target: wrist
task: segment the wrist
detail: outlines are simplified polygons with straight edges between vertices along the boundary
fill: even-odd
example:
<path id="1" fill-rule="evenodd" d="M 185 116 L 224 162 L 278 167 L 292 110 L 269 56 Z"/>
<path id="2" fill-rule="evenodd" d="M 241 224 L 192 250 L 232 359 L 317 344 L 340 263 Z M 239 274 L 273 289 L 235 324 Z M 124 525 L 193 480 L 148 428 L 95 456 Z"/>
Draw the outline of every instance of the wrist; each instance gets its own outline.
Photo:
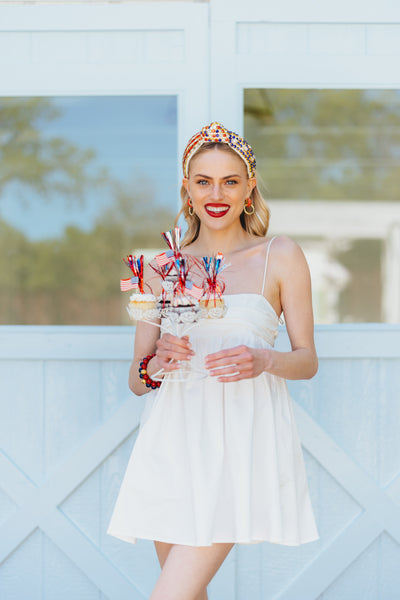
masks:
<path id="1" fill-rule="evenodd" d="M 155 389 L 161 386 L 161 382 L 152 379 L 150 374 L 147 369 L 148 365 L 152 359 L 156 354 L 149 354 L 142 359 L 140 363 L 138 371 L 139 371 L 139 377 L 143 385 L 144 385 L 148 388 Z"/>
<path id="2" fill-rule="evenodd" d="M 263 370 L 266 372 L 271 372 L 273 368 L 273 355 L 274 351 L 270 349 L 264 349 L 263 353 L 264 355 L 263 366 Z"/>
<path id="3" fill-rule="evenodd" d="M 150 377 L 159 371 L 161 368 L 157 355 L 153 355 L 152 357 L 147 364 L 147 372 Z"/>

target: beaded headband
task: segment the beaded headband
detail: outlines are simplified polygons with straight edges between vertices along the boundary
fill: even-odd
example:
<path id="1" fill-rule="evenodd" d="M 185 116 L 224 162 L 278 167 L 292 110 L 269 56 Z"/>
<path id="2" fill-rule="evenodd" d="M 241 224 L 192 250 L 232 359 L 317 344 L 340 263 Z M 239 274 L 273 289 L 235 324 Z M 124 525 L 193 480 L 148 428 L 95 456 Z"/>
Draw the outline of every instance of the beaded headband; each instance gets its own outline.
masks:
<path id="1" fill-rule="evenodd" d="M 226 144 L 235 151 L 246 164 L 248 174 L 251 179 L 255 176 L 256 166 L 256 160 L 251 146 L 241 137 L 235 133 L 228 130 L 216 121 L 207 126 L 203 127 L 201 131 L 192 136 L 189 141 L 184 152 L 182 164 L 184 176 L 188 178 L 188 172 L 189 162 L 193 156 L 203 144 L 213 142 L 218 142 Z"/>

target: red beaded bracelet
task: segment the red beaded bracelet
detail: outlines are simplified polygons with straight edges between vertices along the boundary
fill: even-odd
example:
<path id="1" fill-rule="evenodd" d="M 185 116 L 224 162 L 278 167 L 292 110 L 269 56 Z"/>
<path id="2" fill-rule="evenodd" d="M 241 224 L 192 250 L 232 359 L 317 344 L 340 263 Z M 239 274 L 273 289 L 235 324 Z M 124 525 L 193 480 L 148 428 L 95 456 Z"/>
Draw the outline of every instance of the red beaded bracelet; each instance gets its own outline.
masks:
<path id="1" fill-rule="evenodd" d="M 157 388 L 161 386 L 161 381 L 156 381 L 151 379 L 147 372 L 147 365 L 150 360 L 155 356 L 155 353 L 145 356 L 140 364 L 139 371 L 139 376 L 143 384 L 153 389 Z"/>

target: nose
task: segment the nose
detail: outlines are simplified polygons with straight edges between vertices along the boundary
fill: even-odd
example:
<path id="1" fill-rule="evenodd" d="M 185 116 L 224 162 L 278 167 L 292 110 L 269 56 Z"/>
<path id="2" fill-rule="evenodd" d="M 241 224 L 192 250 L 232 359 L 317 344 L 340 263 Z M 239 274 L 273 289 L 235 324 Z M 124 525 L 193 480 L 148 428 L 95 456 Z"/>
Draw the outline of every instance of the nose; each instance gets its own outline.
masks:
<path id="1" fill-rule="evenodd" d="M 212 199 L 217 201 L 221 199 L 221 190 L 220 185 L 216 183 L 212 185 L 211 194 Z"/>

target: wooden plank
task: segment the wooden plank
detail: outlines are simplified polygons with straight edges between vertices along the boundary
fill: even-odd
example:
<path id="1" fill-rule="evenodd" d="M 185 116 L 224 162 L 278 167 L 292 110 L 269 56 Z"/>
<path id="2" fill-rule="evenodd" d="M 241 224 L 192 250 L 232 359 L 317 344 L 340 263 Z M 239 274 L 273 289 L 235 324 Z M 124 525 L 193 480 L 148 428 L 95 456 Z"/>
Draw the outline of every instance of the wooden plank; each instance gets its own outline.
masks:
<path id="1" fill-rule="evenodd" d="M 0 359 L 25 358 L 36 360 L 101 360 L 105 359 L 112 360 L 130 360 L 133 355 L 134 328 L 129 326 L 125 327 L 57 326 L 1 326 L 0 331 Z"/>
<path id="2" fill-rule="evenodd" d="M 349 23 L 391 23 L 400 22 L 400 6 L 391 0 L 384 0 L 378 4 L 373 0 L 353 0 L 349 2 L 345 0 L 339 0 L 334 3 L 320 3 L 316 5 L 312 0 L 304 0 L 301 4 L 292 0 L 283 0 L 278 3 L 268 3 L 257 0 L 249 0 L 245 3 L 240 0 L 231 0 L 228 12 L 225 0 L 213 0 L 212 5 L 216 18 L 223 17 L 227 20 L 251 21 L 294 22 Z"/>
<path id="3" fill-rule="evenodd" d="M 51 600 L 55 598 L 58 600 L 70 600 L 74 598 L 81 600 L 98 600 L 101 593 L 97 587 L 86 575 L 76 562 L 72 560 L 42 531 L 38 530 L 41 540 L 41 553 L 42 557 L 41 572 L 43 582 L 42 585 L 42 600 Z"/>
<path id="4" fill-rule="evenodd" d="M 2 451 L 8 456 L 33 480 L 38 483 L 42 481 L 44 474 L 44 464 L 42 451 L 43 427 L 43 392 L 44 388 L 43 371 L 43 362 L 39 360 L 34 362 L 27 360 L 9 360 L 5 362 L 0 361 L 0 435 Z"/>
<path id="5" fill-rule="evenodd" d="M 274 234 L 282 235 L 311 237 L 315 236 L 331 240 L 336 239 L 386 239 L 391 226 L 395 222 L 400 222 L 400 203 L 392 202 L 373 202 L 368 200 L 363 203 L 363 210 L 360 212 L 360 203 L 353 201 L 318 200 L 312 201 L 301 199 L 295 201 L 289 200 L 268 199 L 268 205 L 273 216 L 273 224 Z M 301 215 L 299 215 L 299 202 L 301 202 Z M 338 227 L 331 227 L 334 222 Z"/>
<path id="6" fill-rule="evenodd" d="M 35 494 L 30 497 L 28 502 L 23 503 L 26 509 L 33 510 L 34 505 L 39 512 L 44 504 L 51 506 L 60 504 L 64 498 L 82 482 L 89 474 L 93 472 L 118 445 L 137 428 L 140 414 L 142 407 L 142 403 L 126 402 L 106 423 L 99 427 L 91 437 L 75 451 L 41 487 Z"/>
<path id="7" fill-rule="evenodd" d="M 320 359 L 349 358 L 400 358 L 400 325 L 377 324 L 371 323 L 369 324 L 349 324 L 319 325 L 315 326 L 315 337 L 317 352 Z M 283 329 L 282 341 L 278 339 L 277 349 L 288 348 L 288 341 Z"/>
<path id="8" fill-rule="evenodd" d="M 98 362 L 92 361 L 53 361 L 45 362 L 44 416 L 43 448 L 45 459 L 45 470 L 47 477 L 53 472 L 58 465 L 63 463 L 68 455 L 76 448 L 80 448 L 85 440 L 89 438 L 97 429 L 101 423 L 100 384 L 100 366 Z M 73 427 L 65 428 L 65 423 L 73 423 Z"/>
<path id="9" fill-rule="evenodd" d="M 41 528 L 62 550 L 106 596 L 110 600 L 144 600 L 145 596 L 133 583 L 123 576 L 119 570 L 85 537 L 63 516 L 55 509 L 47 512 L 39 522 Z"/>
<path id="10" fill-rule="evenodd" d="M 354 462 L 300 406 L 295 403 L 295 413 L 302 441 L 305 447 L 320 463 L 343 487 L 356 501 L 368 511 L 375 522 L 379 524 L 381 530 L 385 529 L 400 545 L 400 507 Z"/>
<path id="11" fill-rule="evenodd" d="M 0 462 L 1 486 L 8 496 L 14 500 L 15 504 L 20 504 L 22 498 L 28 497 L 30 493 L 34 488 L 33 483 L 28 478 L 14 462 L 1 451 L 0 454 Z"/>
<path id="12" fill-rule="evenodd" d="M 68 326 L 0 326 L 0 359 L 59 360 L 121 360 L 130 361 L 133 354 L 134 328 L 129 326 L 116 327 Z M 319 358 L 400 358 L 400 324 L 349 324 L 315 325 L 315 336 Z M 285 350 L 290 347 L 284 326 L 280 328 L 280 333 L 275 349 Z"/>
<path id="13" fill-rule="evenodd" d="M 0 526 L 0 565 L 14 552 L 16 548 L 24 542 L 37 526 L 37 522 L 36 515 L 27 511 L 22 512 L 18 510 L 5 522 Z"/>
<path id="14" fill-rule="evenodd" d="M 275 596 L 273 600 L 297 600 L 305 598 L 312 600 L 317 600 L 320 596 L 329 586 L 365 549 L 381 532 L 380 526 L 369 515 L 365 514 L 356 519 L 354 523 L 338 536 L 332 544 L 322 551 L 315 560 L 294 579 L 288 586 Z"/>
<path id="15" fill-rule="evenodd" d="M 291 53 L 289 54 L 274 55 L 274 60 L 265 61 L 263 67 L 257 62 L 253 62 L 251 56 L 237 56 L 236 61 L 236 78 L 243 88 L 259 87 L 264 88 L 274 87 L 285 88 L 331 88 L 348 89 L 361 88 L 372 89 L 388 87 L 398 88 L 400 78 L 398 72 L 390 68 L 390 62 L 387 55 L 354 55 L 348 56 L 326 55 L 322 62 L 320 54 L 301 54 Z"/>
<path id="16" fill-rule="evenodd" d="M 142 2 L 105 4 L 101 2 L 81 3 L 77 7 L 59 2 L 55 5 L 46 4 L 4 5 L 0 6 L 0 31 L 63 31 L 158 30 L 186 28 L 188 20 L 201 20 L 208 11 L 208 4 L 172 2 Z"/>
<path id="17" fill-rule="evenodd" d="M 45 519 L 47 511 L 60 504 L 68 494 L 78 486 L 137 426 L 142 406 L 141 402 L 127 402 L 81 446 L 69 458 L 41 487 L 37 487 L 21 474 L 19 470 L 3 457 L 0 467 L 4 468 L 5 478 L 3 483 L 9 485 L 5 489 L 19 506 L 19 510 L 0 527 L 0 563 L 5 560 L 15 547 L 24 541 L 37 525 L 39 519 Z"/>
<path id="18" fill-rule="evenodd" d="M 42 533 L 37 529 L 25 542 L 22 546 L 17 547 L 13 553 L 6 562 L 0 565 L 0 596 L 2 600 L 46 600 L 43 596 L 43 579 L 42 556 Z"/>

